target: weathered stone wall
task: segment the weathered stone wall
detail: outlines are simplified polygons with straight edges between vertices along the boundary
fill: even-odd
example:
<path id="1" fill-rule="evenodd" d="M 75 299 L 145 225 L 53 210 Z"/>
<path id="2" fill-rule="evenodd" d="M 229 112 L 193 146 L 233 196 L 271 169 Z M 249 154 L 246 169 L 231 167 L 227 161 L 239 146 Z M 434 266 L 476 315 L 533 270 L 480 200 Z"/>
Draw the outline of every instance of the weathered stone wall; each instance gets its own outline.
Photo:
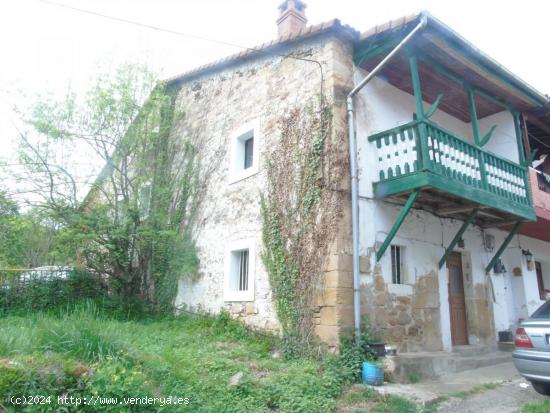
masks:
<path id="1" fill-rule="evenodd" d="M 437 274 L 434 272 L 418 277 L 416 283 L 412 287 L 412 294 L 392 292 L 381 273 L 381 268 L 377 264 L 374 268 L 373 283 L 363 284 L 362 289 L 363 314 L 369 321 L 375 333 L 380 335 L 385 342 L 396 346 L 399 352 L 430 351 L 443 350 L 441 339 L 440 325 L 439 286 Z"/>
<path id="2" fill-rule="evenodd" d="M 275 330 L 279 329 L 267 276 L 261 261 L 262 242 L 261 233 L 260 194 L 266 187 L 265 167 L 268 153 L 279 139 L 279 121 L 288 110 L 296 106 L 319 100 L 321 81 L 319 66 L 315 63 L 269 55 L 237 64 L 184 82 L 178 94 L 177 106 L 185 115 L 176 128 L 178 135 L 192 139 L 199 149 L 202 168 L 203 198 L 197 220 L 196 242 L 200 261 L 200 273 L 197 281 L 180 280 L 176 305 L 213 312 L 226 308 L 235 316 L 256 327 Z M 324 85 L 323 93 L 329 102 L 333 102 L 333 139 L 346 128 L 345 111 L 345 92 L 351 88 L 352 58 L 351 46 L 333 33 L 294 45 L 287 50 L 277 50 L 278 55 L 293 52 L 300 56 L 319 61 L 323 67 Z M 349 311 L 348 284 L 342 277 L 351 277 L 351 271 L 339 256 L 349 252 L 349 223 L 345 222 L 341 234 L 336 234 L 325 278 L 328 289 L 319 303 L 319 316 L 315 321 L 317 334 L 327 341 L 336 344 L 338 330 L 334 325 L 339 323 L 345 311 Z M 236 240 L 254 238 L 256 247 L 255 266 L 255 296 L 252 302 L 224 302 L 224 256 L 226 243 Z M 259 120 L 261 132 L 259 173 L 234 183 L 228 183 L 230 161 L 230 134 L 253 120 Z M 343 141 L 341 150 L 348 151 Z"/>
<path id="3" fill-rule="evenodd" d="M 375 248 L 365 248 L 363 252 L 366 265 L 361 269 L 362 313 L 389 344 L 395 344 L 400 352 L 451 350 L 452 346 L 448 286 L 448 272 L 446 266 L 439 269 L 437 263 L 461 225 L 460 221 L 442 219 L 423 211 L 412 210 L 393 242 L 403 248 L 403 259 L 402 284 L 391 284 L 391 256 L 386 252 L 379 263 L 375 263 L 374 252 L 387 233 L 381 229 L 376 236 Z M 495 306 L 509 307 L 499 295 L 499 283 L 504 277 L 500 275 L 485 275 L 484 268 L 491 255 L 485 251 L 482 242 L 483 230 L 472 226 L 462 235 L 466 247 L 455 249 L 461 254 L 468 337 L 469 344 L 493 348 L 496 340 L 495 319 Z M 396 218 L 400 208 L 380 201 L 370 201 L 370 205 L 384 204 L 384 208 L 378 208 L 372 213 L 385 221 L 375 221 L 378 228 L 389 228 Z M 505 254 L 503 258 L 506 266 L 513 267 L 507 261 L 509 254 Z M 502 242 L 505 234 L 498 234 L 496 243 Z"/>

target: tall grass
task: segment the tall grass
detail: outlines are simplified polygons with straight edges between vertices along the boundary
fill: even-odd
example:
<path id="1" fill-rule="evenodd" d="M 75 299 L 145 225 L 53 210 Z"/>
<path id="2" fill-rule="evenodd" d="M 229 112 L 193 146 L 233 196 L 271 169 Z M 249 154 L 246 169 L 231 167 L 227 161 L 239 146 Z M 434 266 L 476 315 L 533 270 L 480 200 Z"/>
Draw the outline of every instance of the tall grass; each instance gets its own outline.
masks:
<path id="1" fill-rule="evenodd" d="M 179 396 L 191 398 L 191 404 L 184 411 L 213 412 L 264 412 L 276 410 L 280 412 L 327 412 L 333 410 L 341 383 L 336 375 L 337 368 L 332 368 L 318 360 L 310 359 L 285 360 L 271 358 L 270 353 L 278 341 L 275 337 L 252 332 L 225 314 L 216 317 L 196 316 L 129 318 L 98 306 L 91 300 L 79 304 L 42 312 L 0 316 L 0 402 L 11 394 L 25 394 L 29 392 L 57 395 L 98 394 L 105 396 Z M 236 386 L 229 385 L 230 378 L 238 372 L 244 373 L 242 379 Z M 180 407 L 165 407 L 162 411 L 182 411 Z"/>
<path id="2" fill-rule="evenodd" d="M 58 310 L 54 313 L 40 312 L 23 315 L 7 316 L 2 324 L 0 338 L 0 356 L 8 356 L 16 354 L 28 354 L 38 352 L 48 352 L 61 354 L 74 358 L 89 361 L 96 361 L 108 355 L 114 355 L 121 350 L 121 346 L 116 343 L 117 329 L 117 323 L 105 323 L 106 317 L 93 301 L 86 301 L 80 305 Z"/>

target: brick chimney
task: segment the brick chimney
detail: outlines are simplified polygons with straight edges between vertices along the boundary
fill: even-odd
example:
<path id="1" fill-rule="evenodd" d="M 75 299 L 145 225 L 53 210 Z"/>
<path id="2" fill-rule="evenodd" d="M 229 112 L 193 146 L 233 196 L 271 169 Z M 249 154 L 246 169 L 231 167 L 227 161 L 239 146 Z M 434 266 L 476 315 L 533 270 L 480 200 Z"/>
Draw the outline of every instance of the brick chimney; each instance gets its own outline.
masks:
<path id="1" fill-rule="evenodd" d="M 278 32 L 279 37 L 285 36 L 291 34 L 295 34 L 306 27 L 307 19 L 305 15 L 306 4 L 299 0 L 285 0 L 279 7 L 280 15 L 277 20 Z"/>

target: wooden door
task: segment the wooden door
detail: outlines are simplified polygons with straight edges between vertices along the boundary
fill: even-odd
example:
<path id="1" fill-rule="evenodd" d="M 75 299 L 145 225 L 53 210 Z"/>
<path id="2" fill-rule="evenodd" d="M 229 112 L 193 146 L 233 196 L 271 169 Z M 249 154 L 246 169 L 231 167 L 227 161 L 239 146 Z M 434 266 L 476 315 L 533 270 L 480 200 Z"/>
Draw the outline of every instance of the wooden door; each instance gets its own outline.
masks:
<path id="1" fill-rule="evenodd" d="M 545 290 L 543 278 L 542 267 L 540 262 L 536 261 L 535 260 L 535 265 L 536 271 L 537 281 L 539 292 L 539 296 L 541 300 L 545 300 L 546 295 Z"/>
<path id="2" fill-rule="evenodd" d="M 461 254 L 457 252 L 453 252 L 447 260 L 448 275 L 449 284 L 448 282 L 451 326 L 452 345 L 464 345 L 468 344 L 468 339 L 466 313 L 464 290 L 463 275 L 461 258 Z"/>

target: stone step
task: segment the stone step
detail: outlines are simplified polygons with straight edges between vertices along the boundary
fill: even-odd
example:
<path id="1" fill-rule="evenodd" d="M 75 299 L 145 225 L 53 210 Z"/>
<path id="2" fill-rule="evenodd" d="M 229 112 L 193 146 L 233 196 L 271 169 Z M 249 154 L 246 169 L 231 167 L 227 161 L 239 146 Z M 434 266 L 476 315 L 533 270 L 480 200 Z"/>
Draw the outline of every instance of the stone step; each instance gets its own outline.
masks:
<path id="1" fill-rule="evenodd" d="M 453 346 L 452 353 L 463 356 L 474 356 L 483 354 L 487 354 L 491 352 L 491 349 L 487 346 L 465 345 L 461 345 L 459 346 Z"/>
<path id="2" fill-rule="evenodd" d="M 510 353 L 498 352 L 483 355 L 470 357 L 464 357 L 454 360 L 454 365 L 451 371 L 454 372 L 458 372 L 480 368 L 507 362 L 511 361 L 511 357 Z"/>
<path id="3" fill-rule="evenodd" d="M 511 354 L 507 352 L 494 351 L 481 354 L 477 354 L 472 350 L 457 353 L 440 351 L 427 353 L 402 353 L 396 356 L 387 364 L 391 375 L 396 382 L 406 382 L 411 380 L 411 377 L 417 377 L 425 379 L 435 379 L 445 374 L 465 371 L 507 362 L 511 361 Z"/>

